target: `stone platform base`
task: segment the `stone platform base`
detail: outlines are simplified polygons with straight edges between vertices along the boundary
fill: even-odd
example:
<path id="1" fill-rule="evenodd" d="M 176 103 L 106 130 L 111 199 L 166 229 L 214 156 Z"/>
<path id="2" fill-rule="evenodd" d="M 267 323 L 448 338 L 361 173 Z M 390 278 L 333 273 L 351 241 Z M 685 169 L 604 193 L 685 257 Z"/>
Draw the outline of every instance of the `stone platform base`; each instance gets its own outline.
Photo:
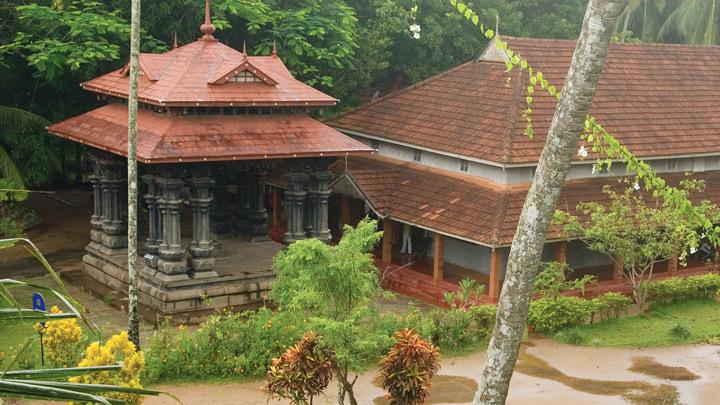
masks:
<path id="1" fill-rule="evenodd" d="M 269 266 L 272 257 L 271 253 L 266 260 L 255 261 L 253 269 L 223 269 L 217 272 L 200 272 L 193 278 L 183 274 L 166 277 L 158 277 L 159 273 L 151 269 L 146 269 L 144 261 L 140 258 L 137 263 L 140 268 L 138 279 L 142 317 L 148 322 L 158 323 L 168 318 L 174 323 L 198 323 L 206 316 L 220 309 L 245 309 L 256 308 L 263 305 L 275 277 Z M 93 280 L 99 284 L 126 296 L 128 289 L 127 257 L 123 255 L 107 255 L 89 244 L 86 248 L 87 253 L 83 258 L 83 276 Z M 218 260 L 221 264 L 225 262 L 232 263 L 236 266 L 242 266 L 242 259 L 236 256 L 235 260 Z M 261 252 L 279 250 L 279 246 L 263 246 L 256 249 Z M 277 244 L 270 240 L 261 244 Z M 246 252 L 249 248 L 242 246 Z"/>

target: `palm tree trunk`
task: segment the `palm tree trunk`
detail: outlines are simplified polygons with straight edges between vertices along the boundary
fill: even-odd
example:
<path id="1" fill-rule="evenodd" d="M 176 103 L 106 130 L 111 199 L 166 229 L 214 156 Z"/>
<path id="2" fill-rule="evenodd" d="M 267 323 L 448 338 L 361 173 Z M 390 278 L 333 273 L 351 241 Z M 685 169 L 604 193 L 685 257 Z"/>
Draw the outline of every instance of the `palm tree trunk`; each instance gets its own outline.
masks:
<path id="1" fill-rule="evenodd" d="M 555 112 L 533 182 L 527 195 L 510 251 L 505 280 L 500 297 L 495 325 L 488 349 L 480 386 L 474 398 L 474 404 L 505 404 L 510 381 L 517 358 L 526 322 L 533 283 L 539 264 L 548 229 L 554 213 L 559 195 L 584 126 L 584 122 L 596 90 L 598 80 L 604 66 L 610 41 L 618 18 L 627 0 L 590 0 L 581 31 L 557 108 Z"/>
<path id="2" fill-rule="evenodd" d="M 128 295 L 129 299 L 128 308 L 129 315 L 128 332 L 129 337 L 139 351 L 139 313 L 137 267 L 137 207 L 138 191 L 136 150 L 137 146 L 138 79 L 140 35 L 140 0 L 131 0 L 131 21 L 129 89 L 128 104 L 128 172 L 127 178 L 128 182 L 128 263 L 129 285 Z"/>

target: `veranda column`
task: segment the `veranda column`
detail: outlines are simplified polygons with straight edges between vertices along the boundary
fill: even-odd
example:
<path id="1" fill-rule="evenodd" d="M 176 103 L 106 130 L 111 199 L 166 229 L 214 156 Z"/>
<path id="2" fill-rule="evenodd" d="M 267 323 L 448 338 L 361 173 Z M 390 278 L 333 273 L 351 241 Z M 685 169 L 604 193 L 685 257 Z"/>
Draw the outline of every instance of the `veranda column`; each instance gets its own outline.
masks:
<path id="1" fill-rule="evenodd" d="M 500 281 L 502 261 L 501 256 L 501 251 L 498 247 L 494 249 L 492 249 L 490 259 L 490 271 L 488 285 L 488 294 L 491 299 L 496 300 L 499 298 L 501 287 Z"/>
<path id="2" fill-rule="evenodd" d="M 311 187 L 310 191 L 311 203 L 311 215 L 310 215 L 312 226 L 310 230 L 310 236 L 317 239 L 327 242 L 331 240 L 332 236 L 328 226 L 328 200 L 331 193 L 330 188 L 330 181 L 334 178 L 334 174 L 329 171 L 316 171 L 311 174 Z"/>
<path id="3" fill-rule="evenodd" d="M 388 217 L 383 218 L 383 227 L 382 250 L 382 261 L 388 263 L 392 262 L 392 250 L 394 235 L 393 236 L 394 225 L 394 221 Z"/>
<path id="4" fill-rule="evenodd" d="M 556 256 L 555 261 L 559 263 L 566 263 L 567 259 L 567 241 L 560 241 L 557 243 L 556 250 Z"/>
<path id="5" fill-rule="evenodd" d="M 441 281 L 443 278 L 444 251 L 444 238 L 442 234 L 435 232 L 434 242 L 433 273 L 433 277 L 436 282 Z"/>
<path id="6" fill-rule="evenodd" d="M 102 252 L 109 255 L 117 255 L 124 254 L 127 246 L 127 223 L 122 214 L 127 211 L 122 208 L 127 204 L 124 198 L 126 192 L 125 167 L 125 163 L 117 159 L 108 159 L 100 162 L 102 169 L 103 176 L 101 180 L 103 210 L 102 233 Z"/>
<path id="7" fill-rule="evenodd" d="M 140 177 L 145 186 L 146 192 L 143 196 L 145 201 L 148 213 L 148 233 L 145 244 L 146 253 L 144 257 L 148 267 L 157 269 L 157 263 L 159 251 L 159 246 L 162 240 L 162 228 L 161 215 L 159 207 L 159 203 L 160 197 L 157 184 L 155 183 L 156 177 L 150 174 L 146 174 Z"/>
<path id="8" fill-rule="evenodd" d="M 249 228 L 251 236 L 262 236 L 267 235 L 267 224 L 268 214 L 265 205 L 265 188 L 264 181 L 265 171 L 261 169 L 257 169 L 248 173 L 247 178 L 247 186 L 249 202 L 249 209 L 246 216 L 249 224 Z"/>
<path id="9" fill-rule="evenodd" d="M 189 201 L 192 211 L 192 238 L 189 248 L 191 256 L 189 263 L 192 270 L 196 272 L 196 277 L 202 273 L 205 275 L 215 275 L 212 271 L 214 267 L 215 259 L 211 257 L 214 249 L 211 244 L 210 235 L 210 217 L 209 213 L 212 200 L 211 192 L 214 181 L 207 177 L 196 177 L 188 180 L 191 188 L 191 197 Z"/>
<path id="10" fill-rule="evenodd" d="M 212 206 L 210 212 L 210 227 L 212 239 L 226 239 L 231 237 L 233 232 L 231 222 L 232 210 L 229 199 L 227 179 L 230 175 L 224 166 L 213 171 L 212 177 L 216 180 L 212 192 Z"/>
<path id="11" fill-rule="evenodd" d="M 250 204 L 252 200 L 252 189 L 249 185 L 249 175 L 247 168 L 243 168 L 237 175 L 236 178 L 237 200 L 238 206 L 236 210 L 236 217 L 240 220 L 246 219 L 250 211 Z"/>
<path id="12" fill-rule="evenodd" d="M 159 251 L 158 270 L 166 274 L 179 274 L 186 273 L 187 269 L 187 262 L 181 240 L 181 217 L 182 201 L 180 198 L 180 192 L 184 184 L 184 181 L 174 178 L 157 178 L 156 183 L 159 188 L 161 197 L 159 201 L 159 206 L 162 217 L 162 241 L 159 246 Z"/>
<path id="13" fill-rule="evenodd" d="M 309 176 L 302 172 L 293 170 L 287 173 L 288 183 L 288 187 L 284 194 L 286 211 L 287 229 L 283 241 L 287 244 L 306 238 L 304 230 L 304 203 L 306 196 L 305 186 L 308 180 Z"/>

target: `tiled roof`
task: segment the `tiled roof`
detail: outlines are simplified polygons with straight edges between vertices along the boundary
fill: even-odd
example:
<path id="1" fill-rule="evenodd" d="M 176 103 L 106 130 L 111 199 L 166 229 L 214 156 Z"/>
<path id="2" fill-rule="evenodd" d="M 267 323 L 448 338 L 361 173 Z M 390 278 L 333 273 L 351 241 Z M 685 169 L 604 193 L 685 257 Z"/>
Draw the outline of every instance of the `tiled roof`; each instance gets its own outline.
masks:
<path id="1" fill-rule="evenodd" d="M 138 160 L 146 163 L 214 161 L 292 157 L 343 156 L 347 154 L 370 154 L 372 149 L 303 114 L 289 115 L 236 115 L 172 116 L 163 115 L 141 108 L 138 112 L 138 141 L 137 148 Z M 55 124 L 48 128 L 49 132 L 68 139 L 125 156 L 127 152 L 127 107 L 122 104 L 113 103 Z"/>
<path id="2" fill-rule="evenodd" d="M 530 183 L 510 187 L 481 180 L 476 177 L 389 158 L 374 156 L 370 157 L 352 157 L 347 159 L 347 174 L 378 212 L 391 218 L 488 246 L 505 246 L 511 244 Z M 619 190 L 627 186 L 613 177 L 599 177 L 594 179 L 573 180 L 566 182 L 558 202 L 557 208 L 573 213 L 578 203 L 593 201 L 602 202 L 607 200 L 607 195 L 602 192 L 604 185 L 609 185 Z M 720 171 L 694 173 L 690 178 L 705 179 L 706 185 L 704 192 L 694 194 L 694 200 L 708 200 L 720 204 Z M 682 173 L 662 175 L 669 184 L 676 184 L 685 177 Z M 551 229 L 548 239 L 558 238 L 558 233 Z"/>
<path id="3" fill-rule="evenodd" d="M 328 122 L 334 127 L 386 139 L 502 164 L 530 164 L 538 161 L 556 105 L 556 99 L 539 91 L 535 93 L 533 109 L 534 139 L 529 139 L 524 135 L 525 124 L 522 114 L 525 107 L 527 75 L 516 69 L 508 73 L 503 63 L 481 60 L 469 62 L 405 89 L 396 92 L 341 115 Z M 644 158 L 720 152 L 720 47 L 661 44 L 612 44 L 591 110 L 601 124 L 637 155 Z M 512 49 L 517 50 L 552 83 L 561 89 L 576 42 L 565 40 L 526 39 L 505 37 Z"/>
<path id="4" fill-rule="evenodd" d="M 175 106 L 323 106 L 336 104 L 337 100 L 293 78 L 281 59 L 276 54 L 269 56 L 249 56 L 233 49 L 212 38 L 201 38 L 194 42 L 161 54 L 140 54 L 139 100 L 143 102 L 156 105 Z M 100 93 L 126 98 L 128 93 L 127 66 L 83 83 L 84 89 Z M 262 81 L 254 82 L 235 82 L 226 80 L 243 71 L 251 72 Z"/>

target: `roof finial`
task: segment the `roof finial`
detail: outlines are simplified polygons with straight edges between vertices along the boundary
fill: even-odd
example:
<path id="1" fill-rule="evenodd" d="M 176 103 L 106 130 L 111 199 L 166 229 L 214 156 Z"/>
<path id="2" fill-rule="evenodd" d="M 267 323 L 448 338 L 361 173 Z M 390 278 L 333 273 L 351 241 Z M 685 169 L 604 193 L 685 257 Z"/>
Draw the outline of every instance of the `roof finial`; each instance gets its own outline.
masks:
<path id="1" fill-rule="evenodd" d="M 277 56 L 277 54 L 276 41 L 274 40 L 273 39 L 272 56 Z"/>
<path id="2" fill-rule="evenodd" d="M 174 34 L 174 39 L 172 47 L 174 49 L 178 48 L 178 44 L 177 33 L 176 31 Z"/>
<path id="3" fill-rule="evenodd" d="M 247 55 L 246 45 L 246 41 L 244 39 L 243 41 L 243 46 L 242 53 L 246 55 Z"/>
<path id="4" fill-rule="evenodd" d="M 212 35 L 215 31 L 215 27 L 212 23 L 210 17 L 210 0 L 205 0 L 205 22 L 201 25 L 200 30 L 204 34 L 202 38 L 207 39 L 214 39 L 213 35 Z"/>

